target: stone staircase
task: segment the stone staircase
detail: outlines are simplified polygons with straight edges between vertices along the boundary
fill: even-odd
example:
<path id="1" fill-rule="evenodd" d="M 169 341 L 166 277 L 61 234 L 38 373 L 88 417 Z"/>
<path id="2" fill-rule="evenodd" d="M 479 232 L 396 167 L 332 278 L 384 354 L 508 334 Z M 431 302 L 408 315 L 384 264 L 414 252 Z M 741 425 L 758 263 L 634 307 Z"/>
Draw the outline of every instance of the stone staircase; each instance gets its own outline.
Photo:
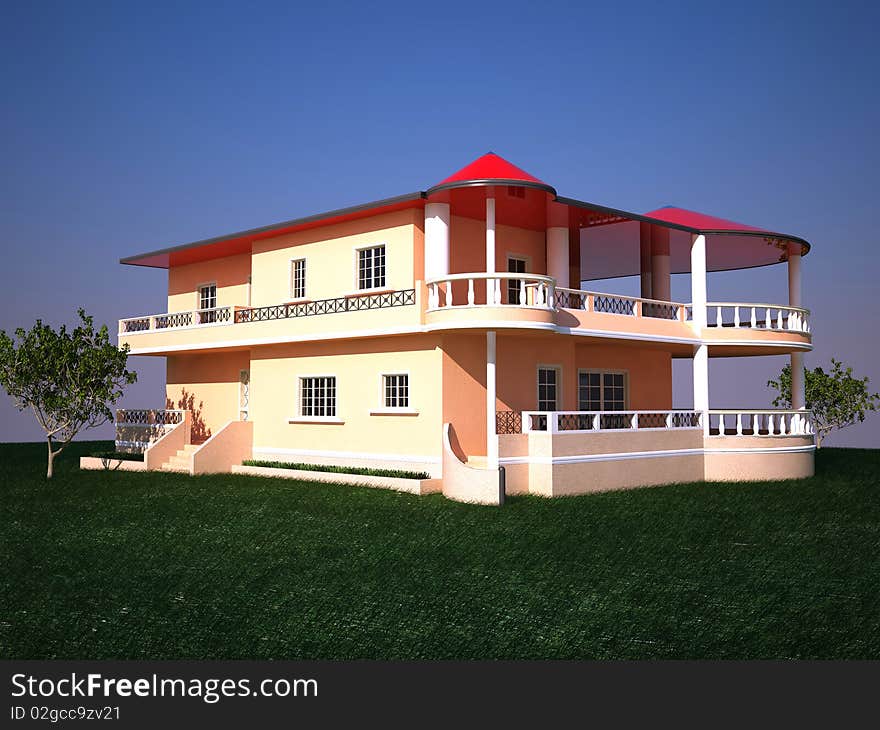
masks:
<path id="1" fill-rule="evenodd" d="M 160 469 L 167 472 L 176 472 L 190 474 L 192 473 L 193 455 L 201 446 L 201 444 L 186 444 L 183 449 L 177 451 L 175 455 L 171 456 L 167 462 L 163 463 Z"/>

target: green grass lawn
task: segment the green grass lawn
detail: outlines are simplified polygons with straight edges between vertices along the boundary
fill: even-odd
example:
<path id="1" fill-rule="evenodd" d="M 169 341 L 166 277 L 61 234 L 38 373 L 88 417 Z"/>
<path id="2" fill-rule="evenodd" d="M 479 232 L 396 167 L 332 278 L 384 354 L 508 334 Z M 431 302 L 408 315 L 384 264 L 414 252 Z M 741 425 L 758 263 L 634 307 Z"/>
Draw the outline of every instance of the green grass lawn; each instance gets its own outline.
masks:
<path id="1" fill-rule="evenodd" d="M 816 478 L 796 482 L 725 485 L 690 484 L 562 499 L 514 498 L 502 509 L 457 504 L 438 496 L 418 497 L 381 490 L 226 475 L 190 478 L 179 474 L 79 472 L 78 455 L 112 448 L 112 443 L 78 443 L 62 456 L 53 482 L 45 482 L 45 446 L 0 444 L 0 658 L 677 658 L 880 657 L 880 451 L 824 449 L 818 453 Z"/>

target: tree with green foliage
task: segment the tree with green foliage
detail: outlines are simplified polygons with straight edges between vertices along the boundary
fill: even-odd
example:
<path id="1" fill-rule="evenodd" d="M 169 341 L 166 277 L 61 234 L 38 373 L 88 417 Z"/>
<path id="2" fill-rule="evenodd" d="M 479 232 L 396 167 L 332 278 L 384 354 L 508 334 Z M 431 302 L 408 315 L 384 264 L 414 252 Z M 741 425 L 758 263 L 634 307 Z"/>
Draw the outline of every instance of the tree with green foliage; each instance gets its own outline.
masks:
<path id="1" fill-rule="evenodd" d="M 832 358 L 832 370 L 826 373 L 820 366 L 812 370 L 805 368 L 805 394 L 806 408 L 812 411 L 814 420 L 817 440 L 817 448 L 820 448 L 823 438 L 834 429 L 841 429 L 865 421 L 866 411 L 875 411 L 880 394 L 870 392 L 868 388 L 869 378 L 858 378 L 853 376 L 851 367 L 844 367 L 842 362 Z M 774 406 L 790 409 L 792 401 L 791 366 L 786 364 L 777 380 L 769 380 L 767 385 L 779 392 L 773 402 Z"/>
<path id="2" fill-rule="evenodd" d="M 20 412 L 30 407 L 46 435 L 48 447 L 47 479 L 52 477 L 54 459 L 81 430 L 99 426 L 113 418 L 110 408 L 122 396 L 122 386 L 136 382 L 137 374 L 127 370 L 128 344 L 120 349 L 110 341 L 107 326 L 95 330 L 92 317 L 79 308 L 80 324 L 70 332 L 64 324 L 57 331 L 40 320 L 28 331 L 21 328 L 15 329 L 16 341 L 0 329 L 0 383 L 13 400 Z"/>

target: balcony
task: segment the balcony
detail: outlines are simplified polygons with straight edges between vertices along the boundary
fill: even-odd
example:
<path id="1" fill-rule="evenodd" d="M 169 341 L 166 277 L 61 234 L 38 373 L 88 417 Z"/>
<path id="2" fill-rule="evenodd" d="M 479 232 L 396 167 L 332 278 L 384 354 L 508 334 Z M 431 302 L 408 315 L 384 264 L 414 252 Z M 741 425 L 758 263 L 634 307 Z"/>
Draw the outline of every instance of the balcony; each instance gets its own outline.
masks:
<path id="1" fill-rule="evenodd" d="M 711 302 L 707 304 L 707 326 L 698 334 L 694 328 L 693 304 L 557 287 L 554 278 L 535 274 L 495 273 L 481 272 L 449 275 L 427 281 L 428 297 L 426 323 L 433 328 L 502 327 L 527 327 L 589 335 L 649 339 L 692 345 L 701 339 L 716 346 L 715 354 L 735 354 L 742 345 L 765 346 L 763 351 L 749 350 L 749 354 L 769 354 L 778 351 L 779 346 L 808 349 L 811 341 L 810 312 L 806 309 L 783 305 L 735 302 Z"/>
<path id="2" fill-rule="evenodd" d="M 283 303 L 263 307 L 225 306 L 203 310 L 173 312 L 119 320 L 119 344 L 129 344 L 132 354 L 161 354 L 165 352 L 218 348 L 246 347 L 255 344 L 267 344 L 336 337 L 366 336 L 372 332 L 407 331 L 420 326 L 419 289 L 407 289 L 301 302 Z"/>

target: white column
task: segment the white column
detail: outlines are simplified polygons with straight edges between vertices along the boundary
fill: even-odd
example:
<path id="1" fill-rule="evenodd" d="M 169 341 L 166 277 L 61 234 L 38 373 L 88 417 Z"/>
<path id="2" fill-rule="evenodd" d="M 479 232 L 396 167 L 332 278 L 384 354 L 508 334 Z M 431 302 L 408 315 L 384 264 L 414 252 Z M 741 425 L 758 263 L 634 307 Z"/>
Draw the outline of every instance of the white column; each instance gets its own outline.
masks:
<path id="1" fill-rule="evenodd" d="M 707 299 L 706 252 L 706 240 L 704 235 L 696 235 L 692 237 L 691 252 L 691 301 L 693 309 L 693 327 L 699 331 L 706 327 L 707 321 L 706 303 Z"/>
<path id="2" fill-rule="evenodd" d="M 802 307 L 801 268 L 801 252 L 799 244 L 790 244 L 788 254 L 788 277 L 789 299 L 789 305 L 795 307 Z"/>
<path id="3" fill-rule="evenodd" d="M 486 200 L 486 273 L 494 273 L 496 269 L 495 264 L 495 235 L 496 231 L 495 208 L 495 197 L 488 197 Z"/>
<path id="4" fill-rule="evenodd" d="M 496 433 L 496 331 L 487 331 L 486 339 L 487 345 L 486 376 L 486 412 L 487 444 L 487 469 L 498 469 L 498 439 Z"/>
<path id="5" fill-rule="evenodd" d="M 651 275 L 652 283 L 652 298 L 658 300 L 671 301 L 670 232 L 668 228 L 655 226 L 652 233 Z"/>
<path id="6" fill-rule="evenodd" d="M 652 293 L 652 274 L 651 270 L 652 256 L 651 248 L 652 244 L 651 237 L 651 224 L 642 222 L 640 224 L 640 297 L 649 299 L 653 298 Z"/>
<path id="7" fill-rule="evenodd" d="M 446 276 L 449 272 L 449 241 L 450 207 L 449 203 L 426 203 L 425 208 L 425 280 Z"/>
<path id="8" fill-rule="evenodd" d="M 693 364 L 693 392 L 694 410 L 703 412 L 703 422 L 704 434 L 708 434 L 709 422 L 709 418 L 708 414 L 709 404 L 708 361 L 708 346 L 704 344 L 698 346 L 694 349 Z"/>
<path id="9" fill-rule="evenodd" d="M 789 244 L 788 257 L 788 272 L 789 306 L 802 307 L 801 264 L 801 249 L 800 244 Z M 792 372 L 791 385 L 792 394 L 791 403 L 792 409 L 806 409 L 805 394 L 804 361 L 802 352 L 795 352 L 790 355 L 791 374 Z"/>
<path id="10" fill-rule="evenodd" d="M 496 272 L 495 247 L 496 221 L 496 202 L 494 197 L 487 197 L 486 202 L 486 273 L 491 274 Z M 501 304 L 501 282 L 497 279 L 488 279 L 486 285 L 487 299 L 487 303 Z"/>
<path id="11" fill-rule="evenodd" d="M 570 266 L 569 259 L 569 231 L 567 227 L 548 227 L 546 231 L 547 265 L 547 274 L 556 280 L 557 287 L 567 288 L 570 286 L 569 279 Z"/>

